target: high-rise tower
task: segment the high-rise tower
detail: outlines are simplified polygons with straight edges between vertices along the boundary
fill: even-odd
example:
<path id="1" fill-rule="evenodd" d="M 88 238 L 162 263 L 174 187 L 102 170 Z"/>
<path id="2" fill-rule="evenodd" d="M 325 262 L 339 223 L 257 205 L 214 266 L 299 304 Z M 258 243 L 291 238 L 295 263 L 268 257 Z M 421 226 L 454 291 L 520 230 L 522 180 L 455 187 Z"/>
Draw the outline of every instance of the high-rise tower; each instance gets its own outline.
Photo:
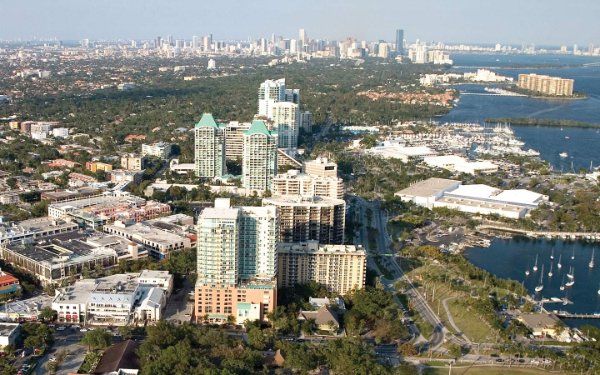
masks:
<path id="1" fill-rule="evenodd" d="M 224 133 L 222 127 L 216 122 L 211 114 L 205 113 L 200 120 L 195 126 L 195 172 L 197 177 L 209 178 L 220 177 L 225 174 L 225 148 Z"/>

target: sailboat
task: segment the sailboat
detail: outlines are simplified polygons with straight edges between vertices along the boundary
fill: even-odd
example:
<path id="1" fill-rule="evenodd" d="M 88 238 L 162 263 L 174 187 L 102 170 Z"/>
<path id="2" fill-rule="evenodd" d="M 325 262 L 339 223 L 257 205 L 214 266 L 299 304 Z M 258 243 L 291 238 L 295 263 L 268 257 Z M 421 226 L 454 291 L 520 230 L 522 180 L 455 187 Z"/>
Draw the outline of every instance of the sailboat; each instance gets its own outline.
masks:
<path id="1" fill-rule="evenodd" d="M 534 264 L 533 268 L 533 272 L 537 272 L 538 269 L 537 264 L 538 259 L 538 255 L 536 254 L 535 264 Z"/>
<path id="2" fill-rule="evenodd" d="M 565 290 L 564 281 L 564 274 L 563 277 L 562 282 L 559 288 L 562 292 L 563 291 Z"/>
<path id="3" fill-rule="evenodd" d="M 553 247 L 551 252 L 550 259 L 553 260 L 554 260 L 554 249 Z"/>
<path id="4" fill-rule="evenodd" d="M 572 266 L 570 266 L 569 271 L 567 274 L 567 276 L 569 279 L 573 279 L 574 277 L 574 271 Z"/>
<path id="5" fill-rule="evenodd" d="M 600 295 L 600 286 L 597 292 L 598 295 Z"/>
<path id="6" fill-rule="evenodd" d="M 534 289 L 536 293 L 542 291 L 544 287 L 543 284 L 543 277 L 544 273 L 543 268 L 544 270 L 544 265 L 542 265 L 542 270 L 540 274 L 540 281 L 538 285 Z"/>
<path id="7" fill-rule="evenodd" d="M 557 268 L 560 270 L 562 267 L 561 260 L 562 254 L 560 254 L 559 257 L 557 265 Z"/>
<path id="8" fill-rule="evenodd" d="M 574 248 L 573 246 L 571 260 L 574 260 L 575 259 L 574 252 Z"/>
<path id="9" fill-rule="evenodd" d="M 574 277 L 574 271 L 571 266 L 571 269 L 569 274 L 567 274 L 567 276 L 570 280 L 565 284 L 566 287 L 570 287 L 574 285 L 575 282 Z"/>
<path id="10" fill-rule="evenodd" d="M 552 267 L 553 269 L 553 264 L 551 261 L 551 264 L 550 269 L 548 273 L 548 277 L 552 277 L 553 276 Z"/>
<path id="11" fill-rule="evenodd" d="M 592 254 L 591 259 L 588 265 L 591 270 L 592 267 L 593 269 L 595 264 L 594 261 L 594 254 L 595 250 L 594 248 Z"/>
<path id="12" fill-rule="evenodd" d="M 525 272 L 526 277 L 529 276 L 530 273 L 529 268 L 529 261 L 526 269 Z"/>

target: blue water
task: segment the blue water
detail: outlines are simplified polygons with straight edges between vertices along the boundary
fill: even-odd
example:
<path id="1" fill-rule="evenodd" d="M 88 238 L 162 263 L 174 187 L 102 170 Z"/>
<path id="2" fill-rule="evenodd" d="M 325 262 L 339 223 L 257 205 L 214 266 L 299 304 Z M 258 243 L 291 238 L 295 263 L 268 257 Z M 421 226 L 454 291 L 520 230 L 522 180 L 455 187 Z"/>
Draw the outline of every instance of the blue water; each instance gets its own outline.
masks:
<path id="1" fill-rule="evenodd" d="M 517 238 L 509 240 L 495 239 L 489 248 L 474 248 L 467 250 L 464 254 L 467 259 L 475 265 L 499 277 L 516 280 L 523 283 L 531 295 L 535 295 L 535 299 L 555 297 L 564 298 L 565 292 L 560 291 L 559 287 L 563 283 L 570 266 L 574 268 L 575 283 L 572 287 L 566 288 L 566 297 L 573 301 L 573 305 L 551 304 L 546 304 L 545 308 L 550 311 L 555 310 L 562 310 L 577 313 L 600 313 L 600 296 L 597 292 L 600 287 L 600 246 L 596 250 L 596 266 L 592 270 L 588 266 L 595 245 L 590 243 L 540 239 Z M 577 326 L 588 323 L 600 326 L 600 320 L 567 320 L 568 325 Z M 543 289 L 540 293 L 535 294 L 534 287 L 539 284 L 542 264 L 544 266 Z M 551 262 L 550 258 L 553 248 L 555 258 L 553 264 L 553 277 L 547 277 Z M 562 253 L 562 270 L 557 268 L 558 258 Z M 538 255 L 538 271 L 534 273 L 532 268 Z M 525 269 L 530 269 L 530 276 L 525 275 Z M 571 260 L 572 253 L 576 254 L 575 259 Z"/>
<path id="2" fill-rule="evenodd" d="M 473 71 L 478 67 L 487 67 L 499 74 L 517 78 L 520 73 L 536 73 L 575 79 L 575 91 L 586 94 L 587 98 L 580 100 L 545 99 L 521 97 L 462 95 L 458 104 L 450 113 L 441 118 L 441 122 L 476 122 L 483 123 L 486 118 L 499 117 L 520 117 L 558 119 L 568 119 L 592 123 L 600 123 L 600 66 L 571 66 L 577 64 L 600 63 L 600 58 L 556 55 L 488 55 L 458 54 L 452 56 L 455 62 L 455 71 Z M 589 167 L 591 162 L 596 166 L 600 165 L 600 133 L 595 129 L 570 128 L 538 127 L 513 126 L 515 132 L 526 144 L 526 148 L 533 148 L 540 152 L 542 158 L 550 162 L 556 170 L 570 171 Z M 456 85 L 462 91 L 483 93 L 484 85 Z M 531 68 L 532 65 L 549 64 L 563 64 L 558 67 Z M 568 153 L 570 157 L 562 160 L 558 155 L 563 151 Z M 506 67 L 515 65 L 527 65 L 531 67 L 520 67 L 516 68 Z"/>

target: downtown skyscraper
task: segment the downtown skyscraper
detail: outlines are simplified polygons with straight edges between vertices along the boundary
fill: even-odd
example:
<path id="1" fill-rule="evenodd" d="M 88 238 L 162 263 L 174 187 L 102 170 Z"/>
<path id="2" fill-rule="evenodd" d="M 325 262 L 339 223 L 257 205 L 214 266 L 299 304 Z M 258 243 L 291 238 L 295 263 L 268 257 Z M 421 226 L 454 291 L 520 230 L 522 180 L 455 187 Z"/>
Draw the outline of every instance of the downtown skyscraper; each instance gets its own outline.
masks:
<path id="1" fill-rule="evenodd" d="M 405 54 L 404 47 L 404 30 L 402 29 L 397 29 L 396 32 L 396 39 L 395 43 L 396 55 L 398 56 L 402 56 Z"/>

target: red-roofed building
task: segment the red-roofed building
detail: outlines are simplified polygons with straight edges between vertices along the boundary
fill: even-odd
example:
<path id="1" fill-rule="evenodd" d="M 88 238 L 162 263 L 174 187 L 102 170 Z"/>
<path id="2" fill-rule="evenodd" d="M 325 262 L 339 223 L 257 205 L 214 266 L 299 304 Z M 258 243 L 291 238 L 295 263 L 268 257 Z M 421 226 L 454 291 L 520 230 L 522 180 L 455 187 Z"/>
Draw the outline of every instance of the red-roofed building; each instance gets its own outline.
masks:
<path id="1" fill-rule="evenodd" d="M 64 159 L 56 159 L 47 164 L 50 167 L 55 167 L 60 168 L 64 167 L 68 168 L 72 168 L 78 165 L 79 165 L 79 163 L 72 161 Z"/>
<path id="2" fill-rule="evenodd" d="M 147 136 L 143 135 L 129 134 L 131 135 L 127 135 L 124 139 L 125 141 L 130 142 L 136 140 L 145 140 Z"/>
<path id="3" fill-rule="evenodd" d="M 6 272 L 0 271 L 0 294 L 15 293 L 20 287 L 19 280 L 12 275 Z"/>

